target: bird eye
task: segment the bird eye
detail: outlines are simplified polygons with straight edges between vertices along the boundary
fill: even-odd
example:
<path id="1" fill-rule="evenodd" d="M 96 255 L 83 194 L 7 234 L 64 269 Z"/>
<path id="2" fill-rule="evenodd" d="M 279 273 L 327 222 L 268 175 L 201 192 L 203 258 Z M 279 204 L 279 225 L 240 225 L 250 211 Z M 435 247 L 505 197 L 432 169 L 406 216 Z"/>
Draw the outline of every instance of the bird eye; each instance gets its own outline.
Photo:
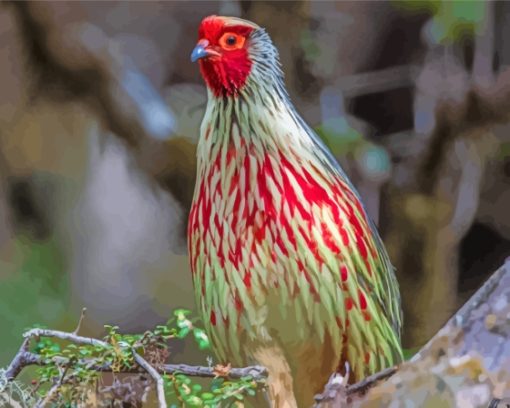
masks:
<path id="1" fill-rule="evenodd" d="M 245 40 L 246 39 L 242 36 L 231 32 L 228 32 L 223 34 L 219 41 L 219 44 L 223 49 L 228 50 L 233 50 L 242 48 L 244 44 Z"/>

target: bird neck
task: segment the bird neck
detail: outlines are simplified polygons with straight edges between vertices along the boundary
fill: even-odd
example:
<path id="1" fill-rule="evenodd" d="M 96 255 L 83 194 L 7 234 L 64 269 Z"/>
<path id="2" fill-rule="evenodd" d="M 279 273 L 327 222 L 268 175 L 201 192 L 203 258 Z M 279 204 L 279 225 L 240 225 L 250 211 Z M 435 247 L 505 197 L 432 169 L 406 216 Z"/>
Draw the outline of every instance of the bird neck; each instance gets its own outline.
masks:
<path id="1" fill-rule="evenodd" d="M 290 160 L 294 159 L 302 161 L 315 156 L 314 142 L 309 135 L 309 130 L 306 125 L 292 105 L 283 86 L 276 84 L 267 84 L 257 87 L 249 80 L 245 87 L 235 96 L 218 98 L 209 90 L 207 109 L 201 127 L 201 135 L 197 149 L 198 169 L 198 177 L 211 167 L 216 160 L 221 160 L 220 170 L 226 170 L 227 162 L 233 158 L 241 159 L 247 155 L 254 155 L 262 160 L 267 154 L 274 156 L 284 155 Z"/>

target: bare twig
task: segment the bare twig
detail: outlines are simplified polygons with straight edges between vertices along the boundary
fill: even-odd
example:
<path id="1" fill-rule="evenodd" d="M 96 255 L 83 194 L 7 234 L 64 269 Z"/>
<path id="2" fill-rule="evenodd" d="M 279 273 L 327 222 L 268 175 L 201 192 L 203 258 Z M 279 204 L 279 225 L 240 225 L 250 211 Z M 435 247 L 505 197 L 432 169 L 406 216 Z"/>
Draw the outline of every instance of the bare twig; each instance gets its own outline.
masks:
<path id="1" fill-rule="evenodd" d="M 6 370 L 6 378 L 9 380 L 15 378 L 21 371 L 25 366 L 35 364 L 35 360 L 31 360 L 32 354 L 28 352 L 30 338 L 25 338 L 22 343 L 19 350 L 9 365 Z"/>
<path id="2" fill-rule="evenodd" d="M 61 385 L 60 381 L 56 383 L 55 383 L 46 394 L 35 406 L 35 408 L 43 408 L 52 401 L 52 400 L 56 395 Z"/>
<path id="3" fill-rule="evenodd" d="M 45 397 L 38 402 L 36 407 L 41 408 L 47 405 L 54 397 L 63 383 L 66 372 L 73 363 L 82 364 L 90 370 L 101 372 L 109 372 L 113 371 L 111 364 L 100 364 L 97 359 L 70 360 L 69 358 L 58 356 L 48 359 L 29 351 L 29 343 L 32 338 L 49 337 L 56 338 L 78 344 L 97 346 L 108 348 L 110 344 L 100 340 L 76 335 L 84 316 L 83 310 L 77 329 L 72 333 L 55 330 L 41 329 L 31 329 L 24 334 L 24 340 L 18 352 L 5 372 L 6 378 L 11 381 L 21 372 L 24 367 L 31 365 L 41 365 L 56 364 L 64 367 L 59 381 L 55 383 Z M 121 373 L 134 373 L 147 372 L 152 378 L 156 384 L 158 399 L 160 408 L 166 408 L 163 380 L 160 373 L 172 374 L 179 373 L 192 376 L 214 377 L 218 374 L 214 367 L 199 367 L 180 364 L 170 365 L 162 365 L 156 369 L 152 366 L 131 347 L 131 352 L 138 366 L 131 368 L 122 368 Z M 232 378 L 240 378 L 246 376 L 253 375 L 255 381 L 262 381 L 268 374 L 263 367 L 254 366 L 237 369 L 232 369 L 224 376 Z"/>
<path id="4" fill-rule="evenodd" d="M 74 333 L 64 332 L 63 331 L 44 329 L 36 328 L 28 331 L 22 335 L 26 338 L 33 338 L 44 337 L 57 338 L 79 344 L 91 345 L 97 347 L 102 347 L 106 348 L 110 347 L 108 343 L 97 339 L 75 335 Z"/>
<path id="5" fill-rule="evenodd" d="M 348 397 L 356 395 L 362 395 L 368 391 L 372 387 L 381 381 L 386 380 L 398 371 L 398 367 L 393 366 L 367 377 L 359 382 L 347 387 L 345 385 L 348 380 L 350 372 L 348 367 L 346 367 L 346 374 L 342 377 L 336 373 L 330 377 L 330 379 L 326 385 L 324 392 L 315 396 L 315 399 L 318 404 L 317 407 L 319 407 L 321 403 L 346 401 Z"/>
<path id="6" fill-rule="evenodd" d="M 64 363 L 67 359 L 60 357 L 54 357 L 49 361 L 34 353 L 24 351 L 16 355 L 11 364 L 6 371 L 6 377 L 11 380 L 15 378 L 21 371 L 25 367 L 33 365 L 43 366 L 52 363 Z M 185 364 L 165 364 L 158 367 L 158 372 L 171 375 L 178 373 L 189 376 L 207 378 L 215 378 L 216 374 L 213 367 L 199 366 L 193 366 Z M 255 381 L 259 382 L 264 381 L 267 377 L 267 370 L 261 366 L 249 366 L 241 368 L 231 368 L 228 374 L 228 379 L 238 379 L 250 376 Z M 76 362 L 86 366 L 91 370 L 102 372 L 112 372 L 112 367 L 108 364 L 98 364 L 95 359 L 83 359 Z M 121 373 L 141 373 L 140 367 L 136 367 L 131 368 L 123 367 Z"/>
<path id="7" fill-rule="evenodd" d="M 133 356 L 135 360 L 153 379 L 156 384 L 157 393 L 159 408 L 166 408 L 167 406 L 165 398 L 164 387 L 164 383 L 162 378 L 158 371 L 153 367 L 141 356 L 132 348 L 131 351 Z"/>
<path id="8" fill-rule="evenodd" d="M 52 400 L 57 394 L 60 388 L 65 382 L 65 377 L 68 371 L 69 367 L 69 361 L 61 371 L 61 374 L 59 380 L 55 382 L 46 395 L 36 404 L 35 408 L 42 408 L 52 401 Z"/>
<path id="9" fill-rule="evenodd" d="M 108 343 L 96 339 L 79 336 L 76 334 L 79 330 L 87 308 L 83 308 L 81 314 L 76 330 L 72 333 L 70 333 L 54 330 L 40 329 L 38 328 L 29 330 L 23 334 L 24 340 L 18 352 L 6 370 L 6 376 L 8 380 L 14 379 L 21 371 L 25 367 L 31 365 L 42 365 L 41 361 L 41 357 L 36 354 L 28 352 L 31 338 L 48 337 L 58 338 L 80 344 L 84 344 L 105 347 L 109 347 Z"/>
<path id="10" fill-rule="evenodd" d="M 360 394 L 365 392 L 379 382 L 387 379 L 397 372 L 398 368 L 397 366 L 393 366 L 395 367 L 390 367 L 370 376 L 367 377 L 361 381 L 347 388 L 347 395 Z"/>
<path id="11" fill-rule="evenodd" d="M 214 367 L 196 366 L 192 366 L 184 364 L 170 364 L 162 366 L 162 370 L 167 374 L 180 373 L 190 376 L 209 378 L 214 378 L 216 374 Z M 256 381 L 263 381 L 267 376 L 267 370 L 261 366 L 248 366 L 243 368 L 231 368 L 228 373 L 228 378 L 233 379 L 241 379 L 239 378 L 250 376 Z"/>
<path id="12" fill-rule="evenodd" d="M 84 307 L 81 312 L 80 318 L 78 322 L 77 326 L 73 333 L 74 335 L 78 335 L 78 333 L 80 329 L 85 316 L 86 312 L 87 309 Z"/>

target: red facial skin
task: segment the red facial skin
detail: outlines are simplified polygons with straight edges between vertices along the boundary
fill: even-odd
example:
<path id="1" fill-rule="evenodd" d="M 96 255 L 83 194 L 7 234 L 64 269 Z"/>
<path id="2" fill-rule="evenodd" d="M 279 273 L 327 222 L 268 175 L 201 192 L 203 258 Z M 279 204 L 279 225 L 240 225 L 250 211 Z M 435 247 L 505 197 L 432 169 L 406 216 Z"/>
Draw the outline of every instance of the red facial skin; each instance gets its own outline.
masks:
<path id="1" fill-rule="evenodd" d="M 249 42 L 248 38 L 254 27 L 243 25 L 226 25 L 224 19 L 216 16 L 209 16 L 204 19 L 199 28 L 199 41 L 204 44 L 208 43 L 206 50 L 211 50 L 220 55 L 212 55 L 199 60 L 200 68 L 203 78 L 216 97 L 235 96 L 238 92 L 245 84 L 251 70 L 252 62 L 249 57 L 247 47 Z M 243 45 L 239 48 L 229 47 L 219 40 L 227 33 L 231 33 L 238 36 L 238 38 Z"/>

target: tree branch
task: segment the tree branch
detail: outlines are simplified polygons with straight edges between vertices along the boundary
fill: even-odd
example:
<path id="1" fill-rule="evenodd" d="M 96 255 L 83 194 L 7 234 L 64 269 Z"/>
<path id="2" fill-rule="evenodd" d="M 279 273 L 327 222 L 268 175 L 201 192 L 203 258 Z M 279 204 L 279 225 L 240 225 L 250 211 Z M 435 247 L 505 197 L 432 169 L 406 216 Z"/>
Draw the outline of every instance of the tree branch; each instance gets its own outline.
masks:
<path id="1" fill-rule="evenodd" d="M 132 348 L 131 351 L 133 356 L 135 360 L 139 365 L 141 367 L 150 375 L 156 384 L 157 393 L 158 401 L 159 408 L 166 408 L 167 406 L 165 396 L 163 379 L 156 369 L 152 366 Z"/>
<path id="2" fill-rule="evenodd" d="M 37 356 L 33 355 L 28 350 L 29 346 L 30 338 L 26 337 L 22 343 L 19 350 L 9 365 L 6 370 L 6 376 L 8 380 L 13 379 L 20 373 L 25 366 L 36 364 Z"/>
<path id="3" fill-rule="evenodd" d="M 510 258 L 465 304 L 427 344 L 409 361 L 398 367 L 389 368 L 346 388 L 331 386 L 330 380 L 324 393 L 316 397 L 318 408 L 343 406 L 347 403 L 357 406 L 385 406 L 412 401 L 420 394 L 420 406 L 426 405 L 427 398 L 438 398 L 438 394 L 443 390 L 444 404 L 459 405 L 459 398 L 484 387 L 486 400 L 476 406 L 489 406 L 494 400 L 510 398 L 510 389 L 503 384 L 510 384 L 510 374 L 508 370 L 510 351 L 510 327 L 507 316 L 510 312 Z M 390 377 L 390 381 L 380 382 Z"/>
<path id="4" fill-rule="evenodd" d="M 41 400 L 36 404 L 35 408 L 43 408 L 48 404 L 51 402 L 51 401 L 56 395 L 61 385 L 61 384 L 60 380 L 59 382 L 55 383 Z"/>
<path id="5" fill-rule="evenodd" d="M 19 375 L 23 368 L 34 365 L 39 366 L 43 366 L 50 363 L 37 354 L 26 351 L 22 351 L 17 353 L 5 373 L 7 379 L 11 380 L 15 378 Z M 213 378 L 217 376 L 213 367 L 201 366 L 195 366 L 184 364 L 164 364 L 157 368 L 158 372 L 162 374 L 175 374 L 180 373 L 189 376 L 207 378 Z M 243 377 L 251 376 L 255 381 L 259 382 L 267 379 L 267 370 L 261 366 L 249 366 L 241 368 L 231 368 L 226 377 L 230 379 L 239 379 Z M 77 362 L 82 364 L 97 372 L 112 372 L 113 370 L 110 364 L 96 364 L 94 359 L 82 359 Z M 132 368 L 122 368 L 120 373 L 141 373 L 146 371 L 136 366 Z M 50 362 L 56 362 L 63 363 L 65 359 L 61 357 L 54 357 Z"/>
<path id="6" fill-rule="evenodd" d="M 504 370 L 510 353 L 510 325 L 506 324 L 506 317 L 510 310 L 510 258 L 505 265 L 493 275 L 449 321 L 410 361 L 402 364 L 399 368 L 391 367 L 373 375 L 353 385 L 346 387 L 332 377 L 323 394 L 316 397 L 316 408 L 341 406 L 341 401 L 362 402 L 367 400 L 383 402 L 381 394 L 393 400 L 398 401 L 402 393 L 412 395 L 415 378 L 408 373 L 432 376 L 449 376 L 452 364 L 459 364 L 459 359 L 475 354 L 481 357 L 482 372 L 486 381 L 499 370 Z M 14 379 L 25 366 L 55 364 L 64 365 L 70 361 L 63 357 L 55 357 L 49 360 L 28 351 L 29 339 L 40 337 L 52 337 L 80 344 L 109 347 L 108 343 L 98 340 L 56 330 L 33 329 L 25 333 L 23 343 L 5 373 L 8 380 Z M 203 377 L 216 377 L 214 367 L 194 366 L 183 364 L 166 364 L 156 367 L 152 366 L 138 354 L 133 354 L 137 365 L 130 368 L 122 367 L 120 373 L 137 373 L 148 372 L 158 385 L 158 398 L 161 406 L 161 374 L 172 374 L 181 373 L 188 376 Z M 257 383 L 267 379 L 267 370 L 260 366 L 229 369 L 227 377 L 234 380 L 250 375 Z M 102 372 L 112 372 L 112 366 L 108 364 L 100 364 L 93 358 L 76 361 L 91 370 Z M 393 387 L 383 381 L 391 377 L 392 384 L 399 383 L 399 394 L 393 397 L 391 391 L 384 391 L 384 387 Z M 457 381 L 459 387 L 473 381 L 468 372 L 461 375 L 462 381 Z M 510 391 L 505 391 L 493 396 L 497 398 L 510 398 Z M 431 375 L 431 364 L 435 367 Z M 439 372 L 437 367 L 444 371 Z"/>
<path id="7" fill-rule="evenodd" d="M 54 330 L 36 328 L 28 331 L 29 332 L 24 333 L 23 337 L 28 338 L 48 337 L 53 338 L 57 338 L 79 344 L 91 345 L 93 346 L 107 348 L 111 346 L 108 343 L 97 339 L 86 337 L 80 336 L 73 333 L 66 332 Z"/>
<path id="8" fill-rule="evenodd" d="M 74 335 L 78 335 L 79 332 L 81 328 L 82 323 L 85 317 L 86 311 L 87 310 L 84 306 L 84 308 L 82 308 L 81 314 L 76 328 L 73 333 Z"/>

